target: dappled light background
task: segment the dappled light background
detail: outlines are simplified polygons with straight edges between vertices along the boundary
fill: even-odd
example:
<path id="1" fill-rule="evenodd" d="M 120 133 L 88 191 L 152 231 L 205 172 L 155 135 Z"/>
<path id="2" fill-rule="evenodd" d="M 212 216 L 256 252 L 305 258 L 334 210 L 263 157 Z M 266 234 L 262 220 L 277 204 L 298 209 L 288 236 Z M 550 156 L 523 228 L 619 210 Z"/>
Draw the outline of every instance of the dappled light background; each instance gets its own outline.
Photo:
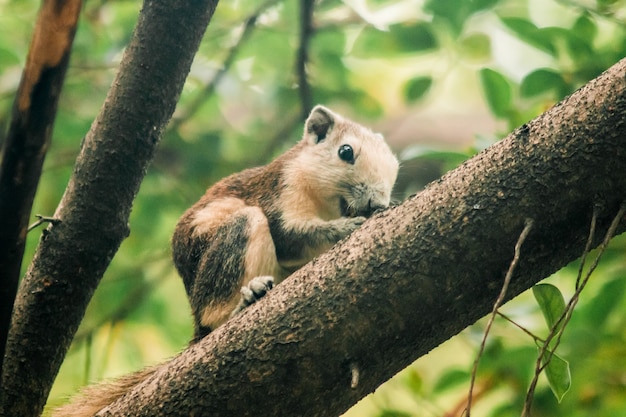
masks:
<path id="1" fill-rule="evenodd" d="M 313 104 L 322 103 L 384 134 L 402 163 L 395 199 L 402 200 L 542 112 L 626 56 L 626 0 L 325 0 L 316 2 L 312 21 L 300 12 L 302 2 L 241 0 L 221 2 L 204 38 L 176 110 L 136 200 L 130 220 L 131 233 L 120 248 L 95 295 L 53 389 L 48 405 L 58 404 L 86 383 L 114 377 L 163 361 L 185 348 L 192 335 L 192 319 L 182 283 L 172 266 L 169 242 L 177 219 L 215 180 L 238 170 L 267 162 L 295 143 L 301 135 L 303 117 Z M 558 352 L 570 363 L 572 387 L 559 405 L 543 378 L 535 396 L 535 416 L 626 415 L 626 277 L 625 238 L 614 239 L 581 299 Z M 53 136 L 32 214 L 52 215 L 68 181 L 81 141 L 98 113 L 141 9 L 141 1 L 86 1 L 82 14 Z M 421 359 L 349 410 L 346 416 L 461 416 L 466 399 L 471 368 L 485 327 L 481 321 Z M 482 416 L 519 416 L 538 352 L 534 340 L 515 325 L 499 317 L 490 336 L 477 376 L 473 413 Z M 32 0 L 0 0 L 0 124 L 5 131 L 26 56 L 39 3 Z M 541 338 L 548 331 L 531 292 L 504 306 L 502 313 Z M 549 279 L 567 298 L 573 294 L 578 266 L 575 262 Z M 25 266 L 29 262 L 42 229 L 29 233 Z"/>

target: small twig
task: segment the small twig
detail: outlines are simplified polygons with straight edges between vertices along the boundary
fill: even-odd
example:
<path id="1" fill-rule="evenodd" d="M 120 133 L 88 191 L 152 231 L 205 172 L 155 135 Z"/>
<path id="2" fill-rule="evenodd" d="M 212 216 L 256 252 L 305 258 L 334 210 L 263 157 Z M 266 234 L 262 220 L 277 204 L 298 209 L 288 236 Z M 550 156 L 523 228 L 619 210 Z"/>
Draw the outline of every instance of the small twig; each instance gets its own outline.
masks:
<path id="1" fill-rule="evenodd" d="M 61 223 L 61 220 L 57 218 L 45 216 L 38 214 L 34 216 L 38 218 L 38 220 L 37 221 L 33 223 L 28 227 L 27 232 L 29 232 L 44 223 L 51 223 L 53 226 Z"/>
<path id="2" fill-rule="evenodd" d="M 505 276 L 504 282 L 500 293 L 494 305 L 486 327 L 484 335 L 476 358 L 473 365 L 470 384 L 467 401 L 466 416 L 470 417 L 473 393 L 478 365 L 485 348 L 487 338 L 498 310 L 504 301 L 514 271 L 519 261 L 521 252 L 521 246 L 530 232 L 534 223 L 533 219 L 526 219 L 524 228 L 520 234 L 514 250 L 514 257 Z"/>
<path id="3" fill-rule="evenodd" d="M 535 373 L 527 392 L 522 417 L 529 417 L 535 390 L 537 385 L 539 376 L 549 363 L 551 359 L 552 355 L 560 344 L 564 331 L 572 316 L 575 307 L 579 301 L 580 295 L 597 267 L 601 258 L 604 253 L 620 222 L 626 213 L 626 204 L 623 203 L 608 229 L 603 241 L 599 247 L 599 251 L 593 263 L 583 278 L 583 269 L 586 256 L 589 253 L 594 236 L 597 217 L 597 209 L 593 212 L 589 236 L 581 262 L 576 283 L 576 289 L 560 318 L 555 322 L 541 348 L 535 366 Z M 552 340 L 555 340 L 554 346 L 550 346 Z"/>
<path id="4" fill-rule="evenodd" d="M 487 395 L 494 386 L 495 382 L 493 378 L 489 378 L 476 387 L 473 393 L 473 397 L 476 401 L 480 399 Z M 448 411 L 447 411 L 440 415 L 443 417 L 457 417 L 463 413 L 467 408 L 467 398 L 463 398 Z"/>
<path id="5" fill-rule="evenodd" d="M 578 289 L 581 283 L 580 281 L 583 273 L 583 271 L 587 256 L 591 250 L 592 245 L 595 234 L 596 225 L 597 221 L 598 208 L 594 205 L 589 233 L 585 248 L 581 257 L 580 266 L 578 271 L 576 283 L 575 288 Z"/>
<path id="6" fill-rule="evenodd" d="M 504 314 L 499 311 L 498 310 L 497 314 L 510 323 L 531 337 L 535 341 L 543 343 L 545 340 L 537 336 L 524 327 L 517 323 L 513 320 Z"/>
<path id="7" fill-rule="evenodd" d="M 313 106 L 313 101 L 306 68 L 308 61 L 308 52 L 310 40 L 314 32 L 313 23 L 314 0 L 302 0 L 300 12 L 300 36 L 299 47 L 297 52 L 296 73 L 298 80 L 298 86 L 300 95 L 302 110 L 302 120 L 306 119 Z"/>
<path id="8" fill-rule="evenodd" d="M 264 11 L 278 2 L 278 0 L 268 0 L 259 6 L 257 10 L 244 21 L 243 26 L 243 30 L 236 43 L 229 49 L 225 58 L 221 66 L 216 72 L 214 76 L 202 90 L 180 114 L 172 118 L 169 129 L 176 130 L 183 123 L 197 113 L 208 98 L 212 96 L 224 76 L 230 69 L 243 45 L 249 40 L 258 19 Z"/>

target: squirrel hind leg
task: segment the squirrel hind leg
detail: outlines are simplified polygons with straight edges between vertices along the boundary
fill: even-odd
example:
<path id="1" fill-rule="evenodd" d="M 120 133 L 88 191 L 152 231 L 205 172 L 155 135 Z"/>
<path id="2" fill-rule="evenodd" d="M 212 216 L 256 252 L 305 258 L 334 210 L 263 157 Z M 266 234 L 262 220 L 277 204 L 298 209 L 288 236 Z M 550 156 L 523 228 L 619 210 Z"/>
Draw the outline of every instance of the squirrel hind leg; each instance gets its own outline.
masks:
<path id="1" fill-rule="evenodd" d="M 261 298 L 272 288 L 275 283 L 275 279 L 281 279 L 281 271 L 276 254 L 276 250 L 269 226 L 268 220 L 260 208 L 256 207 L 249 207 L 245 210 L 247 211 L 249 237 L 246 249 L 244 262 L 245 266 L 245 273 L 243 283 L 241 287 L 239 303 L 231 312 L 230 317 L 232 317 Z"/>
<path id="2" fill-rule="evenodd" d="M 198 340 L 229 319 L 236 309 L 238 313 L 254 301 L 242 305 L 241 290 L 255 294 L 255 299 L 262 297 L 273 284 L 273 276 L 280 280 L 280 269 L 273 240 L 271 235 L 267 218 L 259 207 L 246 206 L 237 210 L 215 231 L 214 235 L 221 237 L 207 245 L 197 272 L 192 298 L 196 322 L 194 340 Z"/>

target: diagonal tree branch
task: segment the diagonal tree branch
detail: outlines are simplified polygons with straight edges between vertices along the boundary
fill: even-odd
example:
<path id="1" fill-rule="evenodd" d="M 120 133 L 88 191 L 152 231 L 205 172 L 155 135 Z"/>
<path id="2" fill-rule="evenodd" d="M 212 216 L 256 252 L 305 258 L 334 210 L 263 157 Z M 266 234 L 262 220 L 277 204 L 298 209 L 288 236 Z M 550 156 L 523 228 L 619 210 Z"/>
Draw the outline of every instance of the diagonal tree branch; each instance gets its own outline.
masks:
<path id="1" fill-rule="evenodd" d="M 515 244 L 527 218 L 535 219 L 507 291 L 508 300 L 578 257 L 586 245 L 589 220 L 599 198 L 605 210 L 598 214 L 596 227 L 600 235 L 606 231 L 626 196 L 626 58 L 565 100 L 453 171 L 410 200 L 367 221 L 361 229 L 279 285 L 263 299 L 154 372 L 127 394 L 96 415 L 101 416 L 203 415 L 222 416 L 275 415 L 321 416 L 338 415 L 419 357 L 490 312 L 514 255 Z M 626 219 L 620 220 L 617 233 L 626 231 Z"/>
<path id="2" fill-rule="evenodd" d="M 46 152 L 50 142 L 59 98 L 69 61 L 71 49 L 82 4 L 81 0 L 52 1 L 43 1 L 39 12 L 29 52 L 14 104 L 9 131 L 3 148 L 0 169 L 0 376 L 2 372 L 4 353 L 9 330 L 12 310 L 17 289 L 25 246 L 28 223 Z"/>
<path id="3" fill-rule="evenodd" d="M 128 233 L 128 220 L 132 203 L 163 130 L 173 112 L 198 45 L 217 4 L 217 0 L 197 0 L 177 1 L 156 0 L 145 2 L 131 40 L 126 50 L 118 72 L 100 113 L 85 138 L 71 179 L 54 216 L 60 223 L 47 229 L 18 292 L 8 339 L 0 395 L 0 416 L 36 416 L 41 413 L 51 386 L 91 297 L 111 259 Z"/>

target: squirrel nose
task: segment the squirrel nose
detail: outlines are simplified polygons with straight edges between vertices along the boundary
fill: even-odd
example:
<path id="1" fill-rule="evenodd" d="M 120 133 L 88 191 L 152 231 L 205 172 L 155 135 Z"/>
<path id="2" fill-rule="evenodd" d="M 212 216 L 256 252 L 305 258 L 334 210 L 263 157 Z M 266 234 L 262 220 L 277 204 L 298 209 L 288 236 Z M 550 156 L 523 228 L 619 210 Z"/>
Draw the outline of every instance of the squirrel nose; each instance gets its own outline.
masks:
<path id="1" fill-rule="evenodd" d="M 379 202 L 369 199 L 367 206 L 366 213 L 364 213 L 366 217 L 370 217 L 372 215 L 377 211 L 383 209 L 385 209 L 387 206 Z"/>

